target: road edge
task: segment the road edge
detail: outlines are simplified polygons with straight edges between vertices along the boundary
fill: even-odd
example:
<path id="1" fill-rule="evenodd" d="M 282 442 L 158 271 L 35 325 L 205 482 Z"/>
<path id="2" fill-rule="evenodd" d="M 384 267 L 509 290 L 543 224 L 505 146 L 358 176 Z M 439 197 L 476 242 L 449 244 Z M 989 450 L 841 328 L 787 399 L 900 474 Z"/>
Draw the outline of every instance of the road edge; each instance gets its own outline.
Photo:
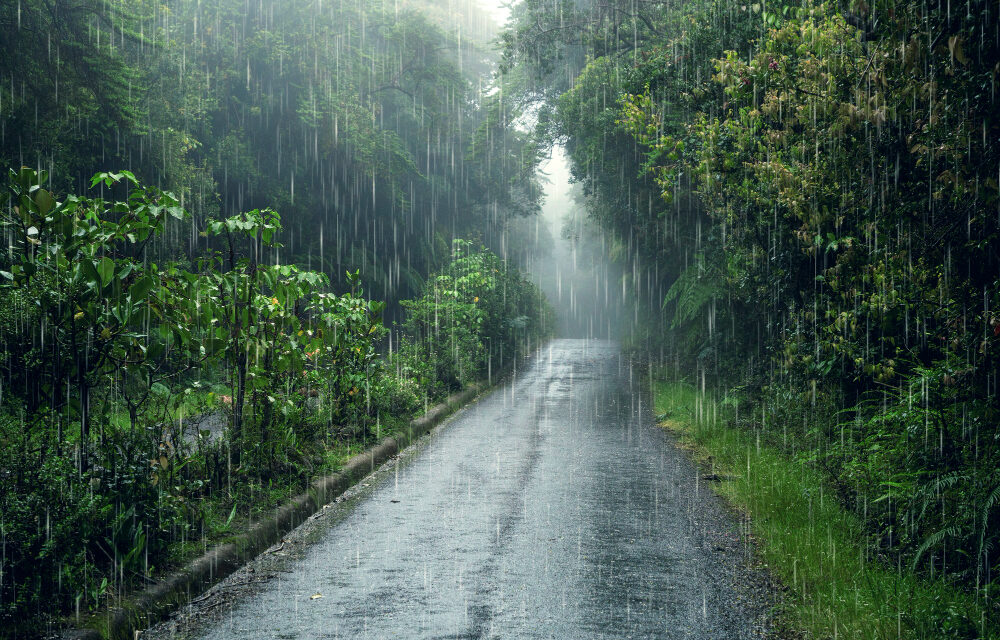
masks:
<path id="1" fill-rule="evenodd" d="M 225 578 L 277 542 L 286 534 L 374 471 L 385 462 L 414 443 L 419 438 L 480 396 L 502 384 L 519 371 L 518 362 L 535 357 L 545 345 L 545 341 L 526 355 L 518 357 L 513 364 L 488 380 L 478 381 L 453 394 L 418 417 L 410 421 L 405 432 L 394 437 L 385 437 L 377 444 L 350 458 L 339 471 L 312 480 L 306 490 L 273 509 L 271 515 L 258 521 L 229 542 L 217 545 L 164 577 L 157 583 L 122 600 L 114 606 L 89 618 L 84 626 L 71 626 L 59 635 L 60 640 L 133 640 L 136 633 L 156 622 Z"/>

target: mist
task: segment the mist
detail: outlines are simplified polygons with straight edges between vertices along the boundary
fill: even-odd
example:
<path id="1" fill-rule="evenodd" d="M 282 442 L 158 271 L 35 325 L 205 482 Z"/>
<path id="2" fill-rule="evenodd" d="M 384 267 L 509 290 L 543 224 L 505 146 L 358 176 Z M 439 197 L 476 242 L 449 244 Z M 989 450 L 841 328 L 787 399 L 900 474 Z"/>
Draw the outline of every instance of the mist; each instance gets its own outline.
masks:
<path id="1" fill-rule="evenodd" d="M 0 638 L 322 637 L 767 637 L 976 639 L 1000 637 L 1000 74 L 1000 18 L 994 1 L 515 0 L 8 0 L 0 3 L 0 592 Z"/>
<path id="2" fill-rule="evenodd" d="M 540 212 L 534 222 L 536 228 L 535 249 L 528 260 L 526 268 L 554 308 L 557 320 L 556 333 L 559 337 L 616 339 L 622 336 L 622 323 L 629 315 L 623 312 L 626 297 L 621 266 L 613 263 L 609 258 L 604 234 L 589 217 L 581 185 L 573 182 L 569 161 L 562 146 L 555 146 L 551 150 L 549 158 L 539 166 L 539 172 L 543 177 L 543 199 Z"/>

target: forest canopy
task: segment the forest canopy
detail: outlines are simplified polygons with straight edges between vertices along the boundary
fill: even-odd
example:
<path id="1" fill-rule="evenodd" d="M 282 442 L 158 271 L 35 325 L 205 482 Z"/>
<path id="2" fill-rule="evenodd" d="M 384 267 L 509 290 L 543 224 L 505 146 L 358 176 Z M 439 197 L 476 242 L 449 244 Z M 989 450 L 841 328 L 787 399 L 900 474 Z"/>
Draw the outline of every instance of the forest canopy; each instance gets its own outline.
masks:
<path id="1" fill-rule="evenodd" d="M 448 238 L 476 231 L 493 246 L 500 246 L 506 220 L 535 211 L 538 194 L 533 173 L 538 156 L 528 137 L 505 125 L 517 115 L 491 93 L 489 40 L 495 28 L 473 1 L 444 12 L 428 3 L 307 1 L 250 3 L 234 0 L 155 3 L 138 0 L 55 0 L 51 2 L 4 3 L 0 10 L 0 122 L 0 164 L 13 168 L 28 166 L 47 171 L 55 191 L 81 192 L 95 172 L 127 168 L 146 183 L 173 193 L 192 215 L 191 225 L 174 227 L 156 244 L 161 255 L 194 257 L 207 243 L 197 233 L 203 220 L 271 206 L 299 229 L 286 240 L 286 256 L 304 258 L 339 282 L 346 268 L 358 268 L 369 289 L 390 301 L 418 292 L 422 278 L 448 256 Z"/>

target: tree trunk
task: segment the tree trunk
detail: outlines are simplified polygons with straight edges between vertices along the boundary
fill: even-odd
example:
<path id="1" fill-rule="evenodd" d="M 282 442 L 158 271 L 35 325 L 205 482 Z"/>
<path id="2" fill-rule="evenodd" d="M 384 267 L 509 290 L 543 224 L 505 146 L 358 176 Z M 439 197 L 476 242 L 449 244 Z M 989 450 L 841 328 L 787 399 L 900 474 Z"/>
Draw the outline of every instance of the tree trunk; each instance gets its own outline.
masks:
<path id="1" fill-rule="evenodd" d="M 82 375 L 78 377 L 78 382 L 80 390 L 81 416 L 80 431 L 80 472 L 81 474 L 87 471 L 89 466 L 88 460 L 90 429 L 90 413 L 89 409 L 90 391 L 90 387 L 86 380 L 86 376 Z"/>
<path id="2" fill-rule="evenodd" d="M 244 419 L 243 412 L 245 393 L 248 355 L 245 343 L 237 357 L 237 370 L 236 393 L 233 399 L 234 431 L 235 439 L 238 440 L 242 437 L 243 423 Z"/>

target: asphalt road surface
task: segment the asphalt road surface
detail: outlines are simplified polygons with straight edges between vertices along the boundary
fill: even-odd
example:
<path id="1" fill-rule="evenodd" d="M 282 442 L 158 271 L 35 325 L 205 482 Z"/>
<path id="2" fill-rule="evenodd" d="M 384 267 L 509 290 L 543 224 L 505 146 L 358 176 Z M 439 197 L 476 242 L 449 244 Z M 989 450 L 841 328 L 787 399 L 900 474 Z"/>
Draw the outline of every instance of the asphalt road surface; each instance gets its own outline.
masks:
<path id="1" fill-rule="evenodd" d="M 170 635 L 214 639 L 414 638 L 435 639 L 522 638 L 760 638 L 766 631 L 767 595 L 760 572 L 750 568 L 739 521 L 725 511 L 693 464 L 653 422 L 647 394 L 639 389 L 639 374 L 611 341 L 555 340 L 529 361 L 511 382 L 459 413 L 392 465 L 371 477 L 360 494 L 336 506 L 329 522 L 272 572 L 265 566 L 229 579 L 231 584 L 255 583 L 253 588 L 218 596 L 210 612 L 191 608 L 169 627 Z"/>

